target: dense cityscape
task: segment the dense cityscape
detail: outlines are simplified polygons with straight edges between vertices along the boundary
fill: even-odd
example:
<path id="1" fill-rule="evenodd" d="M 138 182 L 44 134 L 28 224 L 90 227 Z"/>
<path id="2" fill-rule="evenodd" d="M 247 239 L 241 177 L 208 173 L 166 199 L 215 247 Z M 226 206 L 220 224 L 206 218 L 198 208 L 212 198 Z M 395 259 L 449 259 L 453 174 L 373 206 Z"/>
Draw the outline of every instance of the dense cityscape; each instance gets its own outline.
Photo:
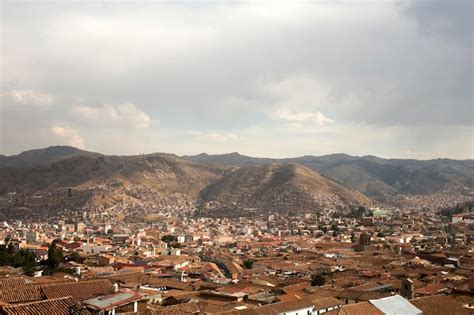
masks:
<path id="1" fill-rule="evenodd" d="M 249 178 L 238 172 L 239 185 L 223 192 L 229 179 L 217 181 L 221 190 L 212 199 L 195 201 L 180 188 L 183 193 L 154 194 L 145 187 L 131 184 L 125 180 L 117 185 L 117 178 L 112 175 L 97 188 L 90 182 L 73 187 L 57 187 L 60 177 L 55 176 L 52 186 L 41 184 L 34 192 L 17 183 L 13 168 L 4 168 L 5 191 L 0 199 L 5 220 L 0 225 L 0 311 L 4 314 L 327 314 L 470 314 L 474 311 L 474 260 L 472 254 L 474 239 L 474 204 L 468 195 L 442 192 L 425 195 L 398 195 L 384 199 L 354 197 L 348 205 L 341 196 L 315 190 L 310 195 L 299 193 L 311 188 L 297 176 L 292 178 L 292 186 L 281 180 L 280 166 L 271 164 L 270 168 L 285 190 L 276 194 L 279 188 L 253 199 L 253 183 L 260 187 L 260 168 L 252 166 Z M 201 162 L 184 162 L 175 158 L 172 172 L 162 165 L 153 164 L 161 178 L 180 178 L 179 167 L 202 166 Z M 35 154 L 37 158 L 76 149 L 54 147 L 22 154 Z M 45 178 L 49 178 L 45 170 L 62 169 L 62 163 L 72 163 L 68 157 L 63 161 L 37 166 Z M 102 203 L 98 204 L 94 193 L 83 195 L 91 190 L 100 192 Z M 73 208 L 51 207 L 51 199 L 56 206 L 58 201 Z M 201 199 L 209 195 L 209 187 L 198 193 Z M 109 195 L 128 195 L 130 199 L 113 199 Z M 98 158 L 107 162 L 108 157 L 90 157 L 94 164 Z M 253 200 L 258 206 L 249 208 L 249 200 Z M 310 170 L 295 168 L 307 175 Z M 232 167 L 230 179 L 238 171 Z M 276 207 L 274 211 L 261 205 Z"/>
<path id="2" fill-rule="evenodd" d="M 0 315 L 474 315 L 474 0 L 0 0 Z"/>

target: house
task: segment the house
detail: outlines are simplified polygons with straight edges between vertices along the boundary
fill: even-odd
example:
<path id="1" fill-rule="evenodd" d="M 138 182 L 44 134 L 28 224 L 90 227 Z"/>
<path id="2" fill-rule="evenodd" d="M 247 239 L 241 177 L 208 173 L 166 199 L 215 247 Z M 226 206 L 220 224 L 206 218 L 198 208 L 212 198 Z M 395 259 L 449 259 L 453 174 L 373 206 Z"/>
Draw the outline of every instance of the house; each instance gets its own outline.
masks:
<path id="1" fill-rule="evenodd" d="M 152 314 L 162 315 L 163 314 L 188 314 L 186 315 L 199 314 L 200 312 L 200 308 L 198 303 L 181 303 L 183 304 L 178 304 L 166 307 L 154 306 L 152 310 Z"/>
<path id="2" fill-rule="evenodd" d="M 5 315 L 16 314 L 67 314 L 88 315 L 91 313 L 84 308 L 84 307 L 80 305 L 78 301 L 70 297 L 62 297 L 64 298 L 51 299 L 32 302 L 8 305 L 0 305 L 0 313 Z"/>
<path id="3" fill-rule="evenodd" d="M 461 305 L 461 303 L 453 298 L 445 295 L 439 295 L 435 296 L 431 296 L 414 299 L 409 302 L 419 309 L 423 311 L 423 315 L 434 315 L 455 314 L 464 315 L 472 314 L 472 312 Z"/>
<path id="4" fill-rule="evenodd" d="M 97 254 L 95 255 L 91 255 L 87 257 L 84 261 L 85 266 L 86 265 L 95 266 L 107 266 L 113 264 L 115 260 L 115 257 L 110 255 L 101 255 Z"/>
<path id="5" fill-rule="evenodd" d="M 55 283 L 45 284 L 40 286 L 42 292 L 47 299 L 57 298 L 70 296 L 79 301 L 82 301 L 93 297 L 102 295 L 109 294 L 113 291 L 112 284 L 107 280 L 91 280 L 89 281 L 69 282 Z"/>
<path id="6" fill-rule="evenodd" d="M 335 298 L 331 297 L 326 297 L 322 298 L 318 298 L 313 300 L 313 314 L 316 315 L 324 314 L 333 310 L 335 310 L 343 306 L 343 302 Z"/>
<path id="7" fill-rule="evenodd" d="M 419 288 L 414 291 L 414 297 L 429 296 L 437 295 L 440 294 L 447 293 L 448 289 L 449 288 L 445 287 L 442 283 L 433 283 L 435 284 L 430 284 L 426 286 Z"/>
<path id="8" fill-rule="evenodd" d="M 239 265 L 236 263 L 232 261 L 227 261 L 225 263 L 224 262 L 225 270 L 232 280 L 237 280 L 241 274 L 243 270 L 243 268 Z"/>
<path id="9" fill-rule="evenodd" d="M 367 302 L 361 302 L 363 303 L 349 304 L 345 305 L 340 308 L 325 313 L 325 315 L 384 315 L 384 313 L 380 310 L 371 304 Z"/>
<path id="10" fill-rule="evenodd" d="M 251 283 L 258 285 L 266 286 L 271 287 L 275 287 L 281 282 L 279 279 L 269 276 L 261 276 L 259 277 L 251 280 Z"/>
<path id="11" fill-rule="evenodd" d="M 6 278 L 0 279 L 0 301 L 11 304 L 18 303 L 25 303 L 29 302 L 38 301 L 42 299 L 42 294 L 40 288 L 31 284 L 26 284 L 24 278 L 18 277 L 14 277 L 10 278 Z"/>
<path id="12" fill-rule="evenodd" d="M 94 315 L 113 315 L 122 313 L 137 312 L 139 311 L 138 303 L 142 299 L 142 295 L 134 292 L 119 292 L 97 297 L 86 300 L 82 302 L 89 312 Z M 143 305 L 142 309 L 146 308 L 146 305 Z"/>
<path id="13" fill-rule="evenodd" d="M 362 291 L 357 291 L 348 289 L 338 293 L 335 297 L 338 299 L 342 301 L 346 304 L 350 304 L 362 302 L 366 302 L 372 299 L 376 299 L 384 297 L 388 295 L 384 293 L 375 291 L 370 292 Z"/>
<path id="14" fill-rule="evenodd" d="M 245 314 L 260 314 L 264 315 L 268 314 L 289 315 L 311 315 L 315 314 L 313 311 L 314 306 L 311 300 L 306 299 L 302 300 L 290 302 L 283 302 L 268 304 L 257 308 L 251 309 L 252 312 L 249 312 L 250 310 L 243 310 L 242 313 Z"/>
<path id="15" fill-rule="evenodd" d="M 463 307 L 472 311 L 473 313 L 474 311 L 474 297 L 470 296 L 463 295 L 461 296 L 456 297 L 456 299 Z"/>

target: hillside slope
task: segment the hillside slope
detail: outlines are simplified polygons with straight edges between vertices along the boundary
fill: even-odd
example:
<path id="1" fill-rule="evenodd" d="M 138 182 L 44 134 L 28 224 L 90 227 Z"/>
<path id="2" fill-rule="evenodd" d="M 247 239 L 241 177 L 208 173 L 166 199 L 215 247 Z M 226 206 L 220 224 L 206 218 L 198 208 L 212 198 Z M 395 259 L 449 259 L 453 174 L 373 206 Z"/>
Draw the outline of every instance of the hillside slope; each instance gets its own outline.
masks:
<path id="1" fill-rule="evenodd" d="M 227 168 L 196 163 L 182 160 L 173 155 L 161 154 L 134 156 L 100 156 L 94 157 L 78 156 L 52 163 L 48 165 L 25 169 L 13 168 L 0 168 L 0 210 L 7 214 L 13 211 L 29 211 L 33 214 L 71 209 L 77 210 L 82 208 L 97 209 L 112 207 L 119 205 L 131 207 L 136 204 L 144 208 L 174 211 L 185 211 L 195 208 L 196 200 L 200 191 L 209 184 L 219 179 Z"/>
<path id="2" fill-rule="evenodd" d="M 346 186 L 357 190 L 371 197 L 386 197 L 401 194 L 431 194 L 443 191 L 454 194 L 467 195 L 472 194 L 474 179 L 474 160 L 456 160 L 446 159 L 424 160 L 386 159 L 371 156 L 356 157 L 344 154 L 335 154 L 323 156 L 306 156 L 294 158 L 277 159 L 257 158 L 231 153 L 232 154 L 210 155 L 202 154 L 194 156 L 186 156 L 182 158 L 204 162 L 238 166 L 249 165 L 259 165 L 273 163 L 296 163 L 302 165 L 322 174 Z"/>
<path id="3" fill-rule="evenodd" d="M 257 208 L 264 211 L 275 211 L 320 210 L 324 208 L 341 208 L 351 205 L 370 204 L 370 200 L 362 194 L 354 190 L 349 189 L 303 166 L 295 164 L 267 164 L 256 166 L 244 166 L 226 173 L 223 178 L 205 188 L 200 195 L 203 201 L 203 208 L 210 210 L 214 209 L 233 210 L 242 210 L 248 208 Z"/>

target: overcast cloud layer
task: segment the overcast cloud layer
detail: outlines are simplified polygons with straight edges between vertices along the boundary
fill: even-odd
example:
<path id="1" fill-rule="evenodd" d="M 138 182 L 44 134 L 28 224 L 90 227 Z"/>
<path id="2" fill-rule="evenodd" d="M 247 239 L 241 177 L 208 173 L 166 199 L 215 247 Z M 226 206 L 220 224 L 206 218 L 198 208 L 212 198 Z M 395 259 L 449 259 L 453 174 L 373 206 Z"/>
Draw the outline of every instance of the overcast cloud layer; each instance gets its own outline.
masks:
<path id="1" fill-rule="evenodd" d="M 155 152 L 168 152 L 180 154 L 240 152 L 252 156 L 287 157 L 309 154 L 318 155 L 340 152 L 358 155 L 371 154 L 386 157 L 417 158 L 473 158 L 474 135 L 473 96 L 473 4 L 472 0 L 360 1 L 334 1 L 236 2 L 224 4 L 191 1 L 178 3 L 116 3 L 110 1 L 84 2 L 9 2 L 1 1 L 1 133 L 0 154 L 15 154 L 27 149 L 62 144 L 110 154 L 133 154 Z"/>

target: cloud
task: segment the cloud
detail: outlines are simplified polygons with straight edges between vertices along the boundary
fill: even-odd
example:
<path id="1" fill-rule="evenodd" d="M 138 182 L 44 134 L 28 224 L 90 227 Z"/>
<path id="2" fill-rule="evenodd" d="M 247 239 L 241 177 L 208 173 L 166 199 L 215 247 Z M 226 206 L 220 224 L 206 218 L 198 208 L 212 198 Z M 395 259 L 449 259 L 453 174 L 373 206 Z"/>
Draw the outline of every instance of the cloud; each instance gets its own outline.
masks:
<path id="1" fill-rule="evenodd" d="M 439 157 L 438 152 L 447 152 L 446 156 L 463 158 L 472 155 L 472 132 L 473 102 L 472 49 L 472 1 L 415 0 L 407 2 L 396 1 L 309 1 L 212 3 L 168 2 L 81 2 L 71 7 L 65 0 L 46 3 L 9 1 L 2 4 L 2 46 L 0 86 L 18 87 L 31 91 L 46 91 L 55 96 L 54 111 L 38 106 L 16 106 L 15 98 L 2 96 L 1 127 L 2 153 L 11 154 L 36 146 L 53 143 L 57 138 L 36 140 L 36 130 L 47 129 L 57 122 L 64 122 L 78 130 L 90 149 L 107 153 L 128 153 L 162 151 L 181 153 L 241 151 L 251 154 L 284 156 L 338 152 L 400 156 L 402 152 L 417 152 L 418 156 Z M 379 141 L 376 135 L 384 134 L 391 129 L 389 141 Z M 356 144 L 346 141 L 360 131 Z M 160 118 L 159 126 L 153 123 L 155 116 Z M 405 139 L 423 139 L 418 144 Z"/>
<path id="2" fill-rule="evenodd" d="M 85 148 L 85 142 L 77 130 L 76 130 L 71 127 L 64 124 L 55 124 L 50 127 L 50 131 L 57 144 L 63 144 L 71 146 L 78 148 Z"/>
<path id="3" fill-rule="evenodd" d="M 472 26 L 473 16 L 473 4 L 472 0 L 457 0 L 453 1 L 435 0 L 417 0 L 415 1 L 407 1 L 401 2 L 402 12 L 415 20 L 420 31 L 431 36 L 441 37 L 449 41 L 468 44 L 472 44 L 473 38 Z"/>
<path id="4" fill-rule="evenodd" d="M 226 133 L 210 132 L 206 132 L 194 130 L 191 130 L 186 133 L 202 140 L 207 140 L 220 142 L 233 141 L 238 139 L 239 138 L 237 134 L 233 133 Z"/>
<path id="5" fill-rule="evenodd" d="M 280 80 L 271 80 L 267 82 L 260 82 L 259 87 L 259 93 L 262 98 L 270 104 L 267 108 L 266 113 L 269 118 L 278 121 L 282 121 L 297 126 L 304 124 L 315 124 L 321 126 L 334 123 L 334 120 L 327 117 L 321 112 L 320 108 L 327 108 L 327 104 L 338 105 L 348 101 L 344 96 L 335 101 L 332 95 L 332 88 L 329 84 L 315 78 L 307 74 L 299 74 L 286 77 Z"/>
<path id="6" fill-rule="evenodd" d="M 136 105 L 129 103 L 123 103 L 125 104 L 113 105 L 107 104 L 95 107 L 84 105 L 73 105 L 72 111 L 74 114 L 87 121 L 98 124 L 118 124 L 127 125 L 135 128 L 142 129 L 148 128 L 151 120 L 149 116 L 141 110 Z"/>
<path id="7" fill-rule="evenodd" d="M 55 99 L 52 95 L 46 93 L 30 90 L 11 89 L 11 90 L 4 92 L 3 95 L 6 99 L 6 101 L 13 102 L 13 103 L 28 106 L 48 107 L 52 105 Z"/>
<path id="8" fill-rule="evenodd" d="M 314 123 L 321 126 L 334 122 L 334 120 L 328 118 L 322 113 L 318 111 L 316 112 L 293 112 L 287 109 L 281 109 L 274 112 L 272 116 L 274 119 L 281 120 L 286 122 L 295 123 Z"/>

